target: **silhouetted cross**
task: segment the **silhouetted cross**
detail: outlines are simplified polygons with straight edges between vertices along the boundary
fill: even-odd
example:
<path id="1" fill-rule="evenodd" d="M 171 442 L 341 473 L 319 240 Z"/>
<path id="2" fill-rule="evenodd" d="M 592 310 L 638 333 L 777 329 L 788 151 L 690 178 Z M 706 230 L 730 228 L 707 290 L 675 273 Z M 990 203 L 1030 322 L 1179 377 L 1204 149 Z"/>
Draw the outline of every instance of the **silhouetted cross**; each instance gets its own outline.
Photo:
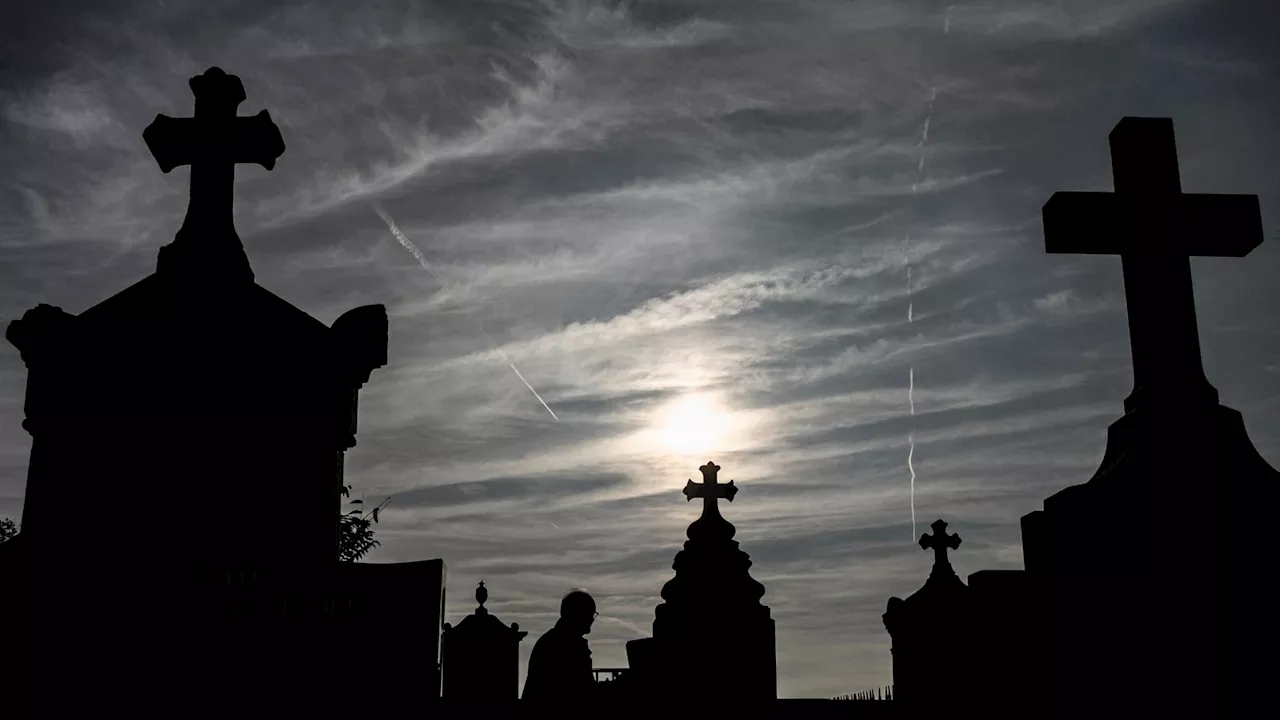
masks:
<path id="1" fill-rule="evenodd" d="M 705 465 L 699 468 L 703 475 L 704 483 L 694 483 L 690 478 L 683 490 L 689 502 L 695 497 L 701 497 L 704 501 L 703 516 L 718 515 L 717 499 L 722 497 L 731 502 L 737 491 L 732 480 L 727 484 L 717 484 L 717 472 L 721 468 L 709 460 Z"/>
<path id="2" fill-rule="evenodd" d="M 1043 209 L 1046 251 L 1052 253 L 1117 254 L 1121 256 L 1128 312 L 1136 391 L 1126 401 L 1126 409 L 1132 409 L 1143 387 L 1172 386 L 1180 391 L 1204 389 L 1216 396 L 1203 373 L 1198 340 L 1189 256 L 1243 257 L 1261 243 L 1263 235 L 1257 195 L 1183 194 L 1181 189 L 1172 119 L 1125 117 L 1109 135 L 1115 192 L 1056 192 Z"/>
<path id="3" fill-rule="evenodd" d="M 234 166 L 238 163 L 257 163 L 270 171 L 285 149 L 279 130 L 265 109 L 254 116 L 236 116 L 236 109 L 246 98 L 241 80 L 214 66 L 204 73 L 190 79 L 189 84 L 195 97 L 194 118 L 173 118 L 160 114 L 143 132 L 144 139 L 164 174 L 181 165 L 191 165 L 190 200 L 184 227 L 198 227 L 219 231 L 231 226 L 234 176 Z"/>
<path id="4" fill-rule="evenodd" d="M 947 535 L 946 531 L 947 523 L 940 518 L 931 525 L 934 535 L 923 534 L 918 542 L 924 550 L 934 549 L 935 555 L 935 563 L 941 565 L 947 565 L 948 561 L 946 553 L 948 549 L 954 550 L 959 548 L 961 540 L 958 534 Z"/>

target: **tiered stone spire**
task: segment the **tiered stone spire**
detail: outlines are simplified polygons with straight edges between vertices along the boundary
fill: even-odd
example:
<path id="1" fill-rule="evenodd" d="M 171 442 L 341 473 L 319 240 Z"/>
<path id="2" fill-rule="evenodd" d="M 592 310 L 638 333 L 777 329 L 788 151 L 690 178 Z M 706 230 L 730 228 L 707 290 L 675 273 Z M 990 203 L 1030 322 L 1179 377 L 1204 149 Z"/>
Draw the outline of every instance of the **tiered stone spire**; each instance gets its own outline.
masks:
<path id="1" fill-rule="evenodd" d="M 677 575 L 664 586 L 660 596 L 670 604 L 694 601 L 695 597 L 700 604 L 714 597 L 717 603 L 758 604 L 765 592 L 764 586 L 749 576 L 748 571 L 752 564 L 747 553 L 740 550 L 737 542 L 733 540 L 737 529 L 720 514 L 717 501 L 721 497 L 731 502 L 738 491 L 732 480 L 725 484 L 718 484 L 716 476 L 721 467 L 710 461 L 699 468 L 705 481 L 698 484 L 689 479 L 683 491 L 689 501 L 696 497 L 703 498 L 703 513 L 687 529 L 688 540 L 672 564 Z"/>
<path id="2" fill-rule="evenodd" d="M 660 595 L 665 602 L 655 607 L 654 637 L 627 643 L 635 681 L 647 693 L 680 695 L 689 677 L 697 676 L 712 687 L 733 688 L 738 699 L 765 700 L 777 698 L 775 631 L 769 608 L 760 602 L 766 588 L 750 576 L 751 560 L 733 539 L 736 529 L 719 512 L 718 499 L 732 500 L 738 491 L 732 481 L 724 485 L 717 482 L 718 465 L 709 461 L 701 467 L 704 483 L 688 481 L 683 491 L 687 499 L 703 498 L 703 514 L 688 527 L 688 539 L 673 561 L 674 577 L 664 585 Z"/>

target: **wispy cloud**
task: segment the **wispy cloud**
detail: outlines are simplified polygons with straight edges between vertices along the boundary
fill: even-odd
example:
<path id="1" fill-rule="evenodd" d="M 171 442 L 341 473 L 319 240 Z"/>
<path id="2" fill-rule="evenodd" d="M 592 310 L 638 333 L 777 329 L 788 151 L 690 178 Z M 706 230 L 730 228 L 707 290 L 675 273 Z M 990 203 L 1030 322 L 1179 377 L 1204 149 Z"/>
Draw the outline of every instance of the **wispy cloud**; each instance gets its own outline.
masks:
<path id="1" fill-rule="evenodd" d="M 32 129 L 60 133 L 72 138 L 78 147 L 83 147 L 104 131 L 117 126 L 114 116 L 97 95 L 96 89 L 90 86 L 60 82 L 25 95 L 7 98 L 4 103 L 4 116 L 6 120 Z"/>

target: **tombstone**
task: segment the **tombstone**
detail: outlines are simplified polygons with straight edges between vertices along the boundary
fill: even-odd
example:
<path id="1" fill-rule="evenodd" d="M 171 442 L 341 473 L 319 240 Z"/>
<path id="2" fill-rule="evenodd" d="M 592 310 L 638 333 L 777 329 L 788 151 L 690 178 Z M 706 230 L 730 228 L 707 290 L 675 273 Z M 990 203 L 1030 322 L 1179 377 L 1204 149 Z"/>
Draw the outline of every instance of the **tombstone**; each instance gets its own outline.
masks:
<path id="1" fill-rule="evenodd" d="M 497 702 L 516 701 L 519 697 L 519 643 L 529 634 L 519 629 L 518 622 L 507 626 L 484 607 L 489 594 L 481 581 L 476 591 L 477 609 L 454 626 L 445 625 L 442 642 L 444 663 L 443 698 L 447 702 L 462 701 Z"/>
<path id="2" fill-rule="evenodd" d="M 760 602 L 766 588 L 748 574 L 752 562 L 733 539 L 736 529 L 719 512 L 718 499 L 732 501 L 738 490 L 732 481 L 725 485 L 717 482 L 719 467 L 710 461 L 700 468 L 704 483 L 687 482 L 683 492 L 688 500 L 703 499 L 702 515 L 687 528 L 688 539 L 672 564 L 676 574 L 661 590 L 662 603 L 656 606 L 652 637 L 627 643 L 630 670 L 623 676 L 629 691 L 647 697 L 688 696 L 690 683 L 718 690 L 717 702 L 734 703 L 777 699 L 775 631 L 769 608 Z"/>
<path id="3" fill-rule="evenodd" d="M 408 708 L 418 711 L 430 708 L 440 697 L 442 668 L 442 635 L 445 609 L 447 568 L 441 559 L 392 563 L 337 563 L 334 586 L 329 592 L 333 603 L 342 605 L 321 627 L 328 643 L 355 648 L 376 667 L 379 680 L 389 687 L 413 688 Z M 335 664 L 332 649 L 323 656 L 330 665 Z M 348 674 L 347 678 L 358 683 L 357 676 Z M 359 667 L 343 663 L 354 671 Z"/>
<path id="4" fill-rule="evenodd" d="M 253 162 L 270 170 L 285 149 L 280 133 L 265 110 L 250 118 L 235 115 L 245 95 L 240 79 L 214 67 L 189 81 L 196 100 L 194 118 L 158 117 L 142 135 L 164 172 L 191 165 L 191 192 L 187 215 L 173 242 L 160 249 L 156 272 L 78 315 L 41 304 L 10 324 L 5 337 L 20 351 L 29 373 L 23 426 L 33 437 L 22 523 L 31 569 L 31 669 L 39 681 L 118 696 L 136 697 L 130 675 L 163 689 L 167 671 L 198 675 L 166 652 L 200 655 L 211 673 L 225 664 L 193 650 L 196 636 L 213 643 L 224 634 L 205 621 L 217 600 L 207 583 L 274 572 L 306 584 L 334 565 L 344 453 L 355 444 L 357 395 L 373 370 L 386 364 L 387 318 L 381 304 L 356 308 L 327 326 L 254 282 L 254 275 L 232 221 L 234 166 Z M 130 657 L 151 658 L 149 669 L 121 665 L 118 648 L 128 646 Z M 49 690 L 49 701 L 70 696 Z"/>
<path id="5" fill-rule="evenodd" d="M 1275 645 L 1277 620 L 1265 601 L 1271 538 L 1267 524 L 1253 520 L 1257 511 L 1280 499 L 1280 475 L 1261 458 L 1247 436 L 1240 413 L 1221 405 L 1201 365 L 1188 256 L 1244 257 L 1263 240 L 1257 196 L 1182 194 L 1171 120 L 1127 117 L 1110 134 L 1115 193 L 1056 193 L 1043 208 L 1047 252 L 1120 254 L 1124 274 L 1134 372 L 1134 390 L 1124 401 L 1125 414 L 1110 426 L 1100 467 L 1088 482 L 1059 491 L 1021 521 L 1026 572 L 976 573 L 969 579 L 974 600 L 993 620 L 990 637 L 1009 644 L 1004 668 L 1036 666 L 1042 685 L 1038 712 L 1055 709 L 1071 717 L 1103 706 L 1113 714 L 1167 712 L 1181 716 L 1216 716 L 1246 709 L 1269 684 L 1256 658 Z M 1018 656 L 1016 637 L 1036 637 L 1034 657 Z M 998 619 L 994 606 L 1023 607 Z"/>
<path id="6" fill-rule="evenodd" d="M 882 620 L 892 639 L 893 680 L 899 699 L 917 704 L 935 702 L 943 698 L 952 699 L 970 687 L 975 678 L 966 657 L 972 646 L 972 624 L 968 588 L 956 574 L 947 557 L 947 549 L 954 550 L 960 546 L 960 536 L 946 533 L 947 522 L 941 519 L 932 524 L 933 535 L 923 534 L 918 542 L 924 550 L 934 549 L 934 562 L 930 575 L 922 587 L 904 600 L 896 597 L 890 598 Z"/>
<path id="7" fill-rule="evenodd" d="M 1058 682 L 1044 607 L 1053 600 L 1046 593 L 1037 575 L 1020 570 L 980 570 L 967 577 L 969 620 L 972 631 L 963 659 L 977 686 L 999 681 L 999 691 L 988 694 L 985 700 L 985 710 L 988 717 L 1022 717 L 1044 715 L 1044 707 L 1053 697 L 1052 688 Z"/>

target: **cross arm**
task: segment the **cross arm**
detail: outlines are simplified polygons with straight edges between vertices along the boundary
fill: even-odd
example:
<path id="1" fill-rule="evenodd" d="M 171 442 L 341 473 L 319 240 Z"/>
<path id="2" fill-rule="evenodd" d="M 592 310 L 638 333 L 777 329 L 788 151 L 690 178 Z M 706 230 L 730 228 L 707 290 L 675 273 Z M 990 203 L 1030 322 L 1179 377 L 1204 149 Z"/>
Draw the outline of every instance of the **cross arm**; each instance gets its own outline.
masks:
<path id="1" fill-rule="evenodd" d="M 687 500 L 691 500 L 696 497 L 722 497 L 731 502 L 736 494 L 738 489 L 732 480 L 725 484 L 717 484 L 713 486 L 714 490 L 708 488 L 707 484 L 703 484 L 695 483 L 691 480 L 687 480 L 686 486 L 684 487 L 682 492 L 686 495 Z"/>
<path id="2" fill-rule="evenodd" d="M 143 133 L 144 140 L 165 174 L 181 165 L 187 165 L 198 159 L 203 148 L 210 148 L 209 139 L 201 136 L 206 125 L 200 118 L 173 118 L 160 113 Z M 230 153 L 226 159 L 238 164 L 258 164 L 271 171 L 277 159 L 283 154 L 285 147 L 278 127 L 272 120 L 266 109 L 253 116 L 237 116 L 229 121 L 230 131 L 223 150 L 216 151 Z"/>
<path id="3" fill-rule="evenodd" d="M 1099 192 L 1056 192 L 1042 209 L 1046 252 L 1051 253 L 1103 254 L 1139 254 L 1156 252 L 1189 256 L 1244 257 L 1262 242 L 1263 234 L 1259 202 L 1257 195 L 1195 194 L 1135 195 Z"/>

